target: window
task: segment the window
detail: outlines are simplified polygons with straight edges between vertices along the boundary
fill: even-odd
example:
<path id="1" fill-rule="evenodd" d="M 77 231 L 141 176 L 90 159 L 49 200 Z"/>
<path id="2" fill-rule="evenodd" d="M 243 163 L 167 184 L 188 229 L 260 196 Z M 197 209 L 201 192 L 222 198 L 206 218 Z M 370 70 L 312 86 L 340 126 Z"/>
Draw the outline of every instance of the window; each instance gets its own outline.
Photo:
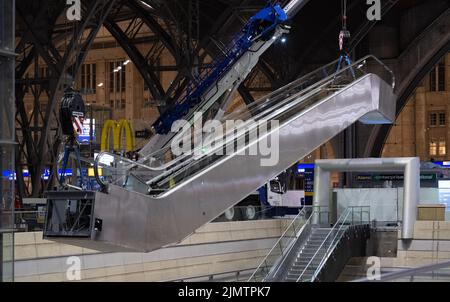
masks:
<path id="1" fill-rule="evenodd" d="M 122 99 L 120 100 L 110 100 L 110 107 L 113 109 L 122 110 L 126 109 L 126 100 Z"/>
<path id="2" fill-rule="evenodd" d="M 124 61 L 115 61 L 107 63 L 109 89 L 108 87 L 111 108 L 118 110 L 124 110 L 126 107 L 126 64 L 124 64 Z"/>
<path id="3" fill-rule="evenodd" d="M 438 83 L 437 87 L 438 91 L 445 91 L 445 83 L 446 85 L 445 76 L 446 71 L 445 68 L 445 62 L 444 60 L 439 64 L 437 74 L 438 72 Z"/>
<path id="4" fill-rule="evenodd" d="M 446 154 L 446 143 L 445 139 L 440 139 L 439 144 L 439 155 L 441 156 L 445 156 Z"/>
<path id="5" fill-rule="evenodd" d="M 429 124 L 432 128 L 433 127 L 437 126 L 437 114 L 435 113 L 431 113 L 430 116 Z"/>
<path id="6" fill-rule="evenodd" d="M 431 141 L 429 145 L 429 150 L 430 156 L 436 156 L 437 154 L 437 143 L 433 141 Z"/>
<path id="7" fill-rule="evenodd" d="M 446 125 L 446 113 L 444 112 L 433 112 L 429 114 L 429 126 L 432 127 L 437 127 L 437 126 L 441 127 L 445 127 Z"/>
<path id="8" fill-rule="evenodd" d="M 446 72 L 445 67 L 445 59 L 444 59 L 431 71 L 430 76 L 430 91 L 445 91 L 445 84 L 446 86 L 445 75 Z"/>
<path id="9" fill-rule="evenodd" d="M 124 61 L 116 61 L 114 62 L 109 62 L 109 91 L 112 92 L 124 92 L 126 88 L 126 65 L 123 65 Z"/>
<path id="10" fill-rule="evenodd" d="M 94 63 L 92 64 L 86 64 L 82 65 L 81 70 L 81 79 L 80 88 L 87 94 L 95 94 L 97 85 L 96 82 L 96 64 Z"/>
<path id="11" fill-rule="evenodd" d="M 445 126 L 446 124 L 446 114 L 444 113 L 439 113 L 439 126 Z"/>

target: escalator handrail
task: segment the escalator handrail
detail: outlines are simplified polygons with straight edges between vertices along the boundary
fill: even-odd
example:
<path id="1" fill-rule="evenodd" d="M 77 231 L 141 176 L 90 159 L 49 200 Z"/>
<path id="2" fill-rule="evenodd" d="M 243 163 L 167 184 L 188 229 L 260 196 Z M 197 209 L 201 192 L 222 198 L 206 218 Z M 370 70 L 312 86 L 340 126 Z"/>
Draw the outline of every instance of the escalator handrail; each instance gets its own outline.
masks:
<path id="1" fill-rule="evenodd" d="M 337 75 L 341 74 L 359 64 L 364 63 L 369 59 L 373 59 L 389 72 L 392 77 L 392 86 L 395 87 L 395 77 L 391 69 L 389 69 L 386 65 L 373 55 L 368 55 L 355 63 L 342 69 L 338 72 L 331 75 L 314 84 L 309 87 L 305 88 L 305 90 L 320 89 L 321 86 L 326 85 L 331 79 L 335 79 Z M 168 168 L 173 166 L 178 163 L 183 159 L 189 157 L 193 152 L 197 152 L 201 146 L 186 154 L 159 167 L 151 167 L 147 165 L 132 161 L 127 168 L 131 169 L 136 166 L 139 166 L 152 171 L 163 171 Z M 314 91 L 302 96 L 297 102 L 290 103 L 286 106 L 289 108 L 282 108 L 282 111 L 273 112 L 274 108 L 271 107 L 264 111 L 257 115 L 259 117 L 266 114 L 270 109 L 270 118 L 291 108 L 300 104 L 307 99 Z M 227 145 L 231 139 L 227 139 L 223 144 L 216 146 L 206 154 L 201 155 L 200 159 L 211 154 Z M 303 90 L 296 94 L 285 99 L 284 102 L 279 102 L 283 105 L 277 104 L 276 107 L 283 106 L 286 102 L 286 100 L 290 100 L 297 97 L 297 95 L 306 92 Z M 152 183 L 166 176 L 166 172 L 156 177 L 158 179 L 153 179 L 146 184 Z M 98 162 L 101 156 L 98 156 L 95 162 L 94 169 L 98 170 Z M 185 167 L 187 163 L 183 163 L 181 169 Z M 239 131 L 239 127 L 237 129 L 233 129 L 233 133 L 237 130 Z M 232 141 L 238 138 L 236 137 L 232 137 Z M 246 122 L 241 128 L 247 126 Z M 170 174 L 174 171 L 178 169 L 172 169 Z M 286 87 L 292 87 L 289 83 Z M 278 92 L 283 91 L 282 87 Z M 195 158 L 196 162 L 199 158 Z M 97 170 L 95 174 L 99 174 Z"/>
<path id="2" fill-rule="evenodd" d="M 391 84 L 394 89 L 395 85 L 395 76 L 392 70 L 376 57 L 372 55 L 368 55 L 349 66 L 347 66 L 339 71 L 331 74 L 319 81 L 303 89 L 296 94 L 288 97 L 280 103 L 275 104 L 278 108 L 284 104 L 289 100 L 296 97 L 300 94 L 314 89 L 322 85 L 338 75 L 343 73 L 352 68 L 363 63 L 369 59 L 373 59 L 389 72 L 392 76 L 392 80 Z M 336 60 L 311 72 L 292 82 L 280 88 L 266 96 L 249 106 L 255 107 L 257 104 L 265 103 L 260 100 L 268 100 L 282 93 L 286 93 L 286 89 L 293 89 L 308 78 L 324 69 L 335 66 L 339 60 Z M 162 171 L 172 166 L 178 162 L 178 158 L 158 167 L 152 167 L 152 171 Z M 239 119 L 238 112 L 234 112 L 222 118 L 222 122 L 230 118 Z M 251 117 L 254 119 L 259 118 L 268 111 L 275 109 L 271 106 L 256 116 Z M 183 154 L 182 159 L 190 155 L 194 152 L 199 150 L 195 149 L 189 153 Z M 145 160 L 157 154 L 161 150 L 158 150 L 152 154 L 145 157 Z M 248 110 L 248 106 L 242 109 Z M 171 148 L 165 147 L 166 151 Z M 232 129 L 236 131 L 240 129 Z M 241 111 L 242 115 L 245 112 Z M 228 132 L 223 135 L 229 134 Z"/>
<path id="3" fill-rule="evenodd" d="M 283 101 L 277 104 L 275 108 L 271 107 L 256 116 L 252 119 L 259 118 L 269 112 L 273 113 L 269 116 L 268 120 L 272 118 L 276 115 L 273 111 L 276 108 L 282 106 L 286 103 L 288 104 L 287 108 L 283 108 L 281 112 L 277 111 L 276 113 L 281 113 L 288 110 L 294 106 L 298 106 L 304 101 L 312 94 L 320 90 L 319 89 L 331 81 L 329 80 L 335 80 L 336 76 L 345 72 L 351 68 L 365 62 L 369 59 L 373 59 L 388 71 L 392 76 L 392 87 L 395 87 L 395 77 L 391 69 L 378 59 L 372 55 L 369 55 L 356 62 L 352 65 L 345 68 L 336 73 L 335 73 L 308 87 L 294 95 L 290 96 Z M 216 146 L 203 156 L 210 154 L 212 154 L 222 148 L 231 141 L 228 140 L 221 145 Z M 291 100 L 296 98 L 300 94 L 305 93 L 305 89 L 310 92 L 301 97 L 297 102 L 293 103 L 287 103 Z M 247 127 L 248 123 L 245 123 L 238 128 L 221 135 L 225 136 L 231 132 L 242 130 L 243 128 Z M 200 147 L 195 148 L 185 155 L 187 156 L 192 155 L 192 153 L 199 151 Z M 238 137 L 232 137 L 232 140 L 236 139 Z M 217 138 L 215 136 L 212 141 Z"/>
<path id="4" fill-rule="evenodd" d="M 225 134 L 234 133 L 237 129 L 238 135 L 236 136 L 226 136 L 226 138 L 221 145 L 216 146 L 204 154 L 199 157 L 194 158 L 195 161 L 197 161 L 213 154 L 241 137 L 247 132 L 254 130 L 260 125 L 256 122 L 254 123 L 246 123 L 240 127 L 229 131 Z M 288 108 L 282 108 L 275 111 L 271 111 L 267 121 L 285 112 L 293 107 L 300 105 L 305 100 L 321 91 L 329 82 L 319 87 L 314 90 L 309 92 L 303 96 L 296 102 L 291 103 L 286 106 Z M 154 183 L 160 179 L 171 175 L 173 170 L 179 170 L 175 168 L 172 170 L 162 174 L 149 181 L 148 180 L 148 184 Z M 297 95 L 295 95 L 288 98 L 287 100 L 295 99 Z M 199 147 L 195 149 L 190 153 L 200 150 Z M 238 134 L 244 129 L 246 132 Z M 185 163 L 180 169 L 184 168 L 186 165 Z M 266 111 L 260 114 L 265 114 L 268 112 Z M 248 124 L 251 127 L 247 127 Z M 251 144 L 252 142 L 247 143 Z"/>

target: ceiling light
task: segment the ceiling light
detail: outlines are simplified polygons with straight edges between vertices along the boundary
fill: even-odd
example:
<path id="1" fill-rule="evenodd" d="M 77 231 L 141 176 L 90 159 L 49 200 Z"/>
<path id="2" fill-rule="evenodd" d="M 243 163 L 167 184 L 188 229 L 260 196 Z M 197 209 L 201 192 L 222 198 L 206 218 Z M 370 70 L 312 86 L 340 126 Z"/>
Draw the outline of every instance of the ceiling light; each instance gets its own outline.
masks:
<path id="1" fill-rule="evenodd" d="M 153 7 L 144 1 L 139 1 L 148 8 L 151 9 L 153 9 Z"/>

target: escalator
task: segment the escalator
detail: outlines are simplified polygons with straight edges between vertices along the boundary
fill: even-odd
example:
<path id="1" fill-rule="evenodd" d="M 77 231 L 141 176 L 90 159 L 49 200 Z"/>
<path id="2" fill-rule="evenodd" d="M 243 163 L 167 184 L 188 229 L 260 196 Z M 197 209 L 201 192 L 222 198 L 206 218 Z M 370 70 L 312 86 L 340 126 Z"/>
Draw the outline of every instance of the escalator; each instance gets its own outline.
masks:
<path id="1" fill-rule="evenodd" d="M 184 152 L 174 152 L 174 146 L 180 146 L 179 142 L 141 158 L 136 162 L 110 153 L 102 153 L 96 158 L 95 169 L 98 180 L 104 187 L 103 191 L 73 199 L 64 196 L 65 192 L 54 192 L 50 196 L 44 236 L 49 239 L 104 251 L 149 251 L 180 242 L 201 226 L 211 221 L 288 168 L 357 121 L 369 124 L 379 124 L 392 123 L 395 117 L 396 98 L 393 92 L 395 81 L 392 72 L 374 56 L 369 56 L 336 73 L 336 61 L 304 76 L 249 106 L 241 106 L 214 124 L 213 131 L 204 131 L 206 127 L 184 129 L 182 133 Z M 229 127 L 229 121 L 239 121 Z"/>

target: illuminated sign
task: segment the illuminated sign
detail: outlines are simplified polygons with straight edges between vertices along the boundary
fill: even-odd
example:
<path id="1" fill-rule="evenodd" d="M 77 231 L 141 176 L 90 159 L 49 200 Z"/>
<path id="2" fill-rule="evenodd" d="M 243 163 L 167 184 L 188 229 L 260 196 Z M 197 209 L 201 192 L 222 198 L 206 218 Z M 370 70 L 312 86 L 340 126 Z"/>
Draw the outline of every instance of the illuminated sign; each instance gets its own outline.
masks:
<path id="1" fill-rule="evenodd" d="M 379 174 L 360 174 L 356 176 L 356 180 L 359 181 L 372 181 L 376 182 L 385 181 L 403 181 L 404 179 L 404 175 L 402 174 L 391 174 L 387 175 Z M 423 181 L 435 181 L 437 178 L 436 174 L 430 173 L 425 174 L 425 173 L 420 175 L 420 180 Z"/>
<path id="2" fill-rule="evenodd" d="M 91 140 L 94 141 L 96 140 L 95 133 L 95 119 L 92 120 L 92 139 L 91 137 L 91 119 L 85 119 L 83 123 L 82 133 L 80 134 L 78 138 L 78 142 L 82 145 L 89 145 L 91 141 Z"/>

